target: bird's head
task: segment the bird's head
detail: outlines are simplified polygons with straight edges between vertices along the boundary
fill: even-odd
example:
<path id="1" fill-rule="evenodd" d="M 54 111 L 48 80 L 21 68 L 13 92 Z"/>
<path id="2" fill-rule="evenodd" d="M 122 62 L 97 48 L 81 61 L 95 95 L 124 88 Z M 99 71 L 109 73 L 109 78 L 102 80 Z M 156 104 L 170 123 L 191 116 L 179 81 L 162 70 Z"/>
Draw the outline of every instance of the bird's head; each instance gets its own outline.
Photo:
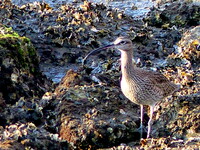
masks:
<path id="1" fill-rule="evenodd" d="M 132 50 L 133 45 L 131 40 L 129 38 L 125 37 L 118 37 L 113 43 L 113 47 L 114 47 L 119 50 L 122 51 L 127 51 Z"/>
<path id="2" fill-rule="evenodd" d="M 95 54 L 100 51 L 103 50 L 105 50 L 109 48 L 115 48 L 121 51 L 128 51 L 132 50 L 132 46 L 133 46 L 132 42 L 129 38 L 125 37 L 118 37 L 114 42 L 109 45 L 102 47 L 96 49 L 87 54 L 83 60 L 83 64 L 84 64 L 87 58 L 91 55 Z"/>

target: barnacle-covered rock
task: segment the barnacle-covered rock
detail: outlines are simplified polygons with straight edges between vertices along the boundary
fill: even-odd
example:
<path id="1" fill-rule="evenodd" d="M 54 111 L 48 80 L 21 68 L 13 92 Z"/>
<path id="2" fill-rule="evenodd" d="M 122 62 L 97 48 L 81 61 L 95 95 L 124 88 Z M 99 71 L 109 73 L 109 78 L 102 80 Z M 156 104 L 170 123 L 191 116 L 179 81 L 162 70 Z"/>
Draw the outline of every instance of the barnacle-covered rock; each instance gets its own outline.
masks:
<path id="1" fill-rule="evenodd" d="M 50 90 L 51 82 L 47 80 L 45 76 L 40 73 L 39 68 L 39 57 L 35 49 L 29 39 L 21 36 L 17 33 L 12 30 L 12 28 L 8 28 L 4 25 L 0 25 L 1 32 L 0 35 L 0 85 L 1 83 L 0 92 L 0 105 L 1 109 L 0 122 L 0 137 L 1 141 L 0 143 L 1 149 L 24 149 L 28 147 L 35 149 L 47 149 L 51 148 L 56 149 L 60 146 L 59 142 L 58 135 L 48 132 L 44 127 L 43 107 L 47 106 L 42 104 L 39 99 L 44 94 L 46 90 Z M 67 148 L 67 142 L 65 145 Z M 42 127 L 37 127 L 40 125 Z"/>
<path id="2" fill-rule="evenodd" d="M 14 147 L 17 149 L 24 149 L 28 148 L 37 149 L 59 149 L 60 144 L 59 143 L 58 135 L 49 133 L 45 129 L 39 128 L 32 123 L 17 123 L 8 126 L 7 125 L 4 131 L 3 136 L 0 138 L 4 141 L 0 143 L 1 149 L 10 149 L 14 149 Z M 66 143 L 62 145 L 66 147 L 67 150 L 68 146 Z M 15 147 L 14 145 L 13 143 L 15 143 Z"/>
<path id="3" fill-rule="evenodd" d="M 198 67 L 200 62 L 200 53 L 199 49 L 200 41 L 200 26 L 196 26 L 196 27 L 190 29 L 186 31 L 183 35 L 181 39 L 177 44 L 176 53 L 173 53 L 167 57 L 167 61 L 168 65 L 172 66 L 185 67 L 189 68 L 193 66 L 194 67 Z"/>
<path id="4" fill-rule="evenodd" d="M 193 28 L 184 33 L 182 38 L 178 43 L 178 45 L 181 49 L 181 55 L 180 53 L 181 57 L 182 57 L 188 60 L 193 64 L 197 65 L 197 67 L 200 63 L 200 52 L 198 48 L 200 44 L 200 26 L 197 26 Z"/>
<path id="5" fill-rule="evenodd" d="M 160 10 L 154 9 L 154 10 L 149 12 L 148 17 L 144 19 L 149 25 L 158 27 L 169 28 L 174 26 L 179 27 L 188 27 L 192 25 L 199 25 L 200 17 L 200 8 L 198 3 L 185 1 L 184 2 L 180 1 L 182 2 L 177 2 L 171 3 L 171 4 L 166 6 L 164 10 Z"/>

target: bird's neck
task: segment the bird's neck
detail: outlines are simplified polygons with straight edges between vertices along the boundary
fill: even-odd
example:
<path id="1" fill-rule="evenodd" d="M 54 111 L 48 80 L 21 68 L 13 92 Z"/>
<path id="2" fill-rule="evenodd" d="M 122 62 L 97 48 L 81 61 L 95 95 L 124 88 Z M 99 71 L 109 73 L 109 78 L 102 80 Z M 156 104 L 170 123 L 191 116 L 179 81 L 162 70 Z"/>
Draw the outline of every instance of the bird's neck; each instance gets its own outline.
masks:
<path id="1" fill-rule="evenodd" d="M 122 76 L 126 77 L 124 76 L 129 76 L 132 71 L 133 71 L 134 67 L 132 59 L 133 57 L 133 51 L 131 50 L 127 51 L 121 51 L 121 66 Z"/>

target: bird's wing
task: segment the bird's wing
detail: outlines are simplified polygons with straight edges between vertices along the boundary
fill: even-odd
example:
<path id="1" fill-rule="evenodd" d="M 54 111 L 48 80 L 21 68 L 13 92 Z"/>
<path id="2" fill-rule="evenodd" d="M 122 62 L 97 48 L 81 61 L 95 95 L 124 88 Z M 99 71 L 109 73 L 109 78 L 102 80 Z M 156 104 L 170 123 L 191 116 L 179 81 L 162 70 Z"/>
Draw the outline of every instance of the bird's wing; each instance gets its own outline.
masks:
<path id="1" fill-rule="evenodd" d="M 152 83 L 156 85 L 169 83 L 170 82 L 163 74 L 156 72 L 150 71 L 150 72 L 147 76 L 148 78 Z"/>
<path id="2" fill-rule="evenodd" d="M 163 96 L 165 97 L 172 94 L 177 88 L 178 90 L 178 86 L 175 84 L 171 82 L 169 82 L 171 81 L 166 78 L 168 77 L 166 77 L 162 74 L 158 72 L 149 71 L 151 72 L 147 73 L 145 74 L 147 74 L 146 77 L 146 78 L 149 82 L 149 83 L 153 85 L 159 89 L 163 92 Z"/>
<path id="3" fill-rule="evenodd" d="M 164 75 L 158 72 L 151 71 L 142 69 L 141 68 L 137 68 L 137 72 L 139 72 L 140 77 L 141 77 L 146 80 L 147 80 L 151 83 L 155 85 L 162 84 L 164 84 L 170 82 Z"/>

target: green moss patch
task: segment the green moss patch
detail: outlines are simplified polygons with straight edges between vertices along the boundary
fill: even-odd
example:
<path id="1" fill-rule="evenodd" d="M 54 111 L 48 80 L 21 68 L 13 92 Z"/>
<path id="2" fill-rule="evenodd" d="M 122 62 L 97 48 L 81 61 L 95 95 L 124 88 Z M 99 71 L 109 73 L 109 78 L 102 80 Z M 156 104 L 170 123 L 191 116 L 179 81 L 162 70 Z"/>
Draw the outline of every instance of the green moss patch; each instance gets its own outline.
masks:
<path id="1" fill-rule="evenodd" d="M 34 73 L 35 72 L 39 62 L 39 58 L 35 49 L 32 44 L 28 38 L 19 36 L 18 33 L 14 32 L 11 28 L 6 28 L 5 26 L 1 26 L 1 31 L 2 31 L 0 35 L 0 57 L 9 58 L 15 59 L 14 60 L 14 64 L 16 67 L 25 71 L 29 71 L 32 73 Z"/>

